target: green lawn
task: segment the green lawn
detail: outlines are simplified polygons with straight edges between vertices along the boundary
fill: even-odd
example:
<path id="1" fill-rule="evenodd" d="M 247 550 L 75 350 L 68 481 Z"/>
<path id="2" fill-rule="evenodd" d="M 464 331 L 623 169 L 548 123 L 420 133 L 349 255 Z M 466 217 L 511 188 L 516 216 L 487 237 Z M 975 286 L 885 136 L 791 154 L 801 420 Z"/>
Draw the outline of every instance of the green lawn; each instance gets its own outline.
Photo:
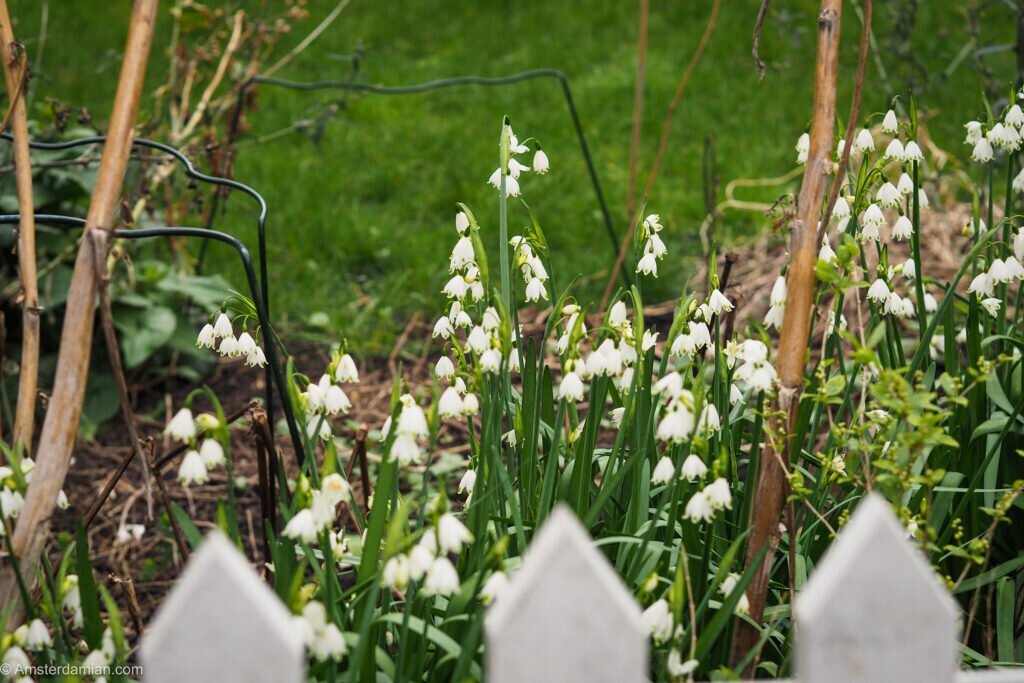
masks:
<path id="1" fill-rule="evenodd" d="M 540 217 L 562 276 L 583 272 L 581 300 L 599 298 L 612 254 L 559 90 L 555 82 L 529 82 L 500 89 L 468 88 L 401 97 L 357 96 L 327 127 L 318 145 L 299 133 L 240 151 L 235 176 L 264 192 L 271 206 L 270 245 L 274 310 L 294 330 L 320 311 L 328 314 L 330 333 L 343 332 L 366 351 L 385 347 L 411 311 L 437 308 L 453 238 L 452 215 L 457 200 L 471 205 L 496 246 L 497 194 L 484 184 L 495 165 L 500 119 L 507 112 L 520 136 L 538 136 L 552 160 L 552 174 L 524 180 L 525 197 Z M 554 67 L 568 74 L 613 214 L 623 231 L 635 62 L 636 2 L 586 2 L 457 3 L 450 0 L 384 3 L 354 0 L 328 32 L 280 76 L 303 80 L 344 78 L 349 72 L 346 56 L 361 44 L 363 78 L 370 83 L 407 84 L 457 74 L 502 75 L 536 67 Z M 757 2 L 723 1 L 716 31 L 676 115 L 669 150 L 648 206 L 663 216 L 670 255 L 652 299 L 676 296 L 701 249 L 696 233 L 704 217 L 700 163 L 705 137 L 714 141 L 722 187 L 732 178 L 777 176 L 793 169 L 793 144 L 809 119 L 816 2 L 789 0 L 772 2 L 761 40 L 768 76 L 761 84 L 749 52 Z M 921 2 L 909 44 L 898 36 L 899 14 L 912 2 L 876 2 L 876 40 L 891 86 L 884 85 L 875 62 L 869 67 L 864 116 L 885 107 L 889 96 L 913 84 L 937 144 L 959 155 L 962 121 L 975 115 L 982 81 L 971 57 L 944 74 L 969 38 L 960 2 Z M 114 89 L 128 3 L 79 0 L 50 4 L 45 58 L 34 83 L 38 107 L 47 95 L 89 108 L 97 122 L 104 121 Z M 652 2 L 641 178 L 653 160 L 665 109 L 704 29 L 712 2 Z M 336 94 L 291 92 L 264 87 L 250 122 L 256 134 L 270 134 L 318 111 Z M 841 112 L 848 109 L 860 26 L 852 4 L 845 2 Z M 1013 12 L 999 4 L 988 9 L 979 46 L 1014 42 Z M 718 225 L 717 238 L 732 243 L 765 228 L 769 221 L 758 214 L 729 213 Z M 19 34 L 32 52 L 38 33 L 38 4 L 13 2 Z M 154 88 L 162 81 L 169 32 L 166 2 L 149 76 Z M 1013 53 L 999 51 L 984 58 L 998 84 L 1015 76 Z M 251 213 L 236 200 L 225 225 L 252 240 Z M 242 283 L 231 254 L 213 247 L 214 264 Z M 335 3 L 311 0 L 312 25 Z M 797 186 L 770 188 L 752 196 L 769 201 Z M 513 206 L 512 228 L 527 221 L 524 209 Z"/>

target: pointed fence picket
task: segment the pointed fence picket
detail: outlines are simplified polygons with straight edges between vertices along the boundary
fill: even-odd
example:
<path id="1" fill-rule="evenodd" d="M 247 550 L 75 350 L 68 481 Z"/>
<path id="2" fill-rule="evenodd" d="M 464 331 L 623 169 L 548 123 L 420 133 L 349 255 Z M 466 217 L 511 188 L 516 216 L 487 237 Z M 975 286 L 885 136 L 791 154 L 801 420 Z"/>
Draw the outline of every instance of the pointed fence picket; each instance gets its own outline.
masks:
<path id="1" fill-rule="evenodd" d="M 1024 683 L 1024 669 L 956 672 L 958 609 L 880 496 L 869 495 L 859 506 L 796 600 L 798 682 L 808 683 Z M 566 507 L 555 510 L 535 538 L 509 588 L 486 614 L 487 680 L 492 683 L 555 681 L 562 683 L 636 683 L 647 680 L 647 643 L 636 602 L 574 515 Z M 141 656 L 146 683 L 188 681 L 196 683 L 251 682 L 296 683 L 304 678 L 304 649 L 288 612 L 226 538 L 214 532 L 196 553 L 143 641 Z"/>

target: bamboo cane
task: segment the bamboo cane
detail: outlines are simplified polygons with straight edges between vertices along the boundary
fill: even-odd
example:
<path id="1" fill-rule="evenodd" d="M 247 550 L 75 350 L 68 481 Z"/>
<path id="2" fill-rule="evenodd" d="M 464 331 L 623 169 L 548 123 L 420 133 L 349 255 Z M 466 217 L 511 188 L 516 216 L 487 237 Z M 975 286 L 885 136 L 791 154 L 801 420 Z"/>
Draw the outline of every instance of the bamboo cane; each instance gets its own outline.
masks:
<path id="1" fill-rule="evenodd" d="M 747 567 L 752 563 L 765 543 L 777 542 L 787 483 L 782 463 L 789 463 L 792 432 L 797 414 L 808 348 L 818 246 L 818 221 L 829 176 L 832 171 L 833 130 L 836 113 L 836 89 L 840 36 L 841 0 L 822 0 L 819 16 L 813 109 L 808 159 L 799 197 L 797 213 L 791 227 L 791 259 L 787 277 L 787 296 L 776 364 L 780 387 L 771 409 L 774 433 L 782 435 L 781 441 L 769 439 L 759 461 L 751 515 L 746 557 Z M 767 553 L 755 572 L 747 590 L 750 607 L 749 616 L 753 622 L 760 623 L 763 617 L 774 553 Z M 745 620 L 738 620 L 733 643 L 732 658 L 735 665 L 758 643 L 760 632 Z M 755 657 L 748 668 L 752 671 Z"/>
<path id="2" fill-rule="evenodd" d="M 42 427 L 35 470 L 12 540 L 15 557 L 10 560 L 19 562 L 24 576 L 35 577 L 34 567 L 48 535 L 51 515 L 68 469 L 84 400 L 92 340 L 98 279 L 95 266 L 97 255 L 106 256 L 111 242 L 111 232 L 132 145 L 133 129 L 151 45 L 158 0 L 134 0 L 126 48 L 96 183 L 88 212 L 84 237 L 75 262 L 63 326 L 53 391 Z M 13 568 L 8 564 L 0 575 L 0 607 L 11 604 L 17 592 Z M 15 622 L 20 616 L 16 609 L 9 622 Z"/>
<path id="3" fill-rule="evenodd" d="M 14 140 L 15 169 L 19 212 L 19 223 L 17 247 L 22 294 L 22 309 L 23 323 L 20 371 L 12 444 L 16 447 L 21 446 L 25 455 L 30 454 L 33 436 L 39 363 L 40 331 L 32 175 L 28 133 L 27 113 L 24 96 L 27 80 L 28 61 L 23 51 L 17 48 L 6 0 L 0 0 L 0 56 L 11 109 L 11 123 Z"/>

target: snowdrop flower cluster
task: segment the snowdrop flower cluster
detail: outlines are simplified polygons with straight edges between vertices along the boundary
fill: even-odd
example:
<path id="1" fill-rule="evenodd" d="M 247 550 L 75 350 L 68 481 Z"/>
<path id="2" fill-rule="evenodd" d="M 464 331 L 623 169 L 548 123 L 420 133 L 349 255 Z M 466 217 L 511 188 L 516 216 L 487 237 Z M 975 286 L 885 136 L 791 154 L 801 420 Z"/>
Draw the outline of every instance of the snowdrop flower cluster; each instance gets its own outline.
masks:
<path id="1" fill-rule="evenodd" d="M 732 572 L 720 584 L 719 589 L 724 598 L 728 598 L 734 591 L 741 577 L 738 573 Z M 734 609 L 735 614 L 742 615 L 749 613 L 749 601 L 747 596 L 744 592 L 740 597 Z"/>
<path id="2" fill-rule="evenodd" d="M 425 461 L 427 455 L 420 442 L 429 436 L 429 427 L 425 413 L 411 394 L 405 394 L 400 397 L 400 406 L 394 440 L 391 447 L 390 456 L 397 458 L 399 465 L 420 464 Z M 383 429 L 385 437 L 390 433 L 391 427 L 390 416 Z"/>
<path id="3" fill-rule="evenodd" d="M 34 459 L 27 457 L 23 457 L 18 460 L 11 459 L 11 466 L 4 465 L 0 467 L 0 522 L 0 538 L 6 535 L 8 526 L 14 527 L 14 522 L 19 516 L 25 503 L 24 492 L 27 486 L 31 481 L 35 465 Z M 69 502 L 65 493 L 62 489 L 58 495 L 56 503 L 61 510 L 69 508 Z"/>
<path id="4" fill-rule="evenodd" d="M 347 653 L 347 647 L 341 630 L 332 622 L 328 621 L 325 607 L 321 602 L 311 601 L 303 608 L 302 615 L 293 617 L 293 625 L 307 648 L 315 659 L 321 661 L 340 661 Z"/>
<path id="5" fill-rule="evenodd" d="M 215 350 L 222 356 L 230 358 L 244 358 L 246 365 L 253 367 L 264 367 L 267 361 L 264 352 L 255 339 L 247 330 L 243 329 L 242 333 L 236 338 L 233 330 L 231 321 L 227 314 L 222 312 L 213 324 L 206 323 L 200 331 L 196 343 L 199 348 L 209 348 Z"/>
<path id="6" fill-rule="evenodd" d="M 522 276 L 525 286 L 526 301 L 535 302 L 548 299 L 548 294 L 545 283 L 548 279 L 548 275 L 541 259 L 535 255 L 528 241 L 523 236 L 516 236 L 509 241 L 513 249 L 514 261 Z"/>
<path id="7" fill-rule="evenodd" d="M 641 616 L 642 625 L 645 631 L 653 640 L 657 644 L 665 642 L 671 638 L 674 624 L 673 617 L 668 602 L 663 598 L 657 600 L 644 610 Z"/>
<path id="8" fill-rule="evenodd" d="M 223 426 L 217 417 L 208 413 L 204 413 L 195 418 L 188 407 L 184 407 L 175 414 L 165 428 L 165 433 L 174 439 L 189 446 L 179 466 L 178 479 L 184 485 L 207 483 L 209 476 L 209 472 L 224 463 L 226 459 L 224 448 L 219 439 L 210 434 Z"/>
<path id="9" fill-rule="evenodd" d="M 427 528 L 417 543 L 406 552 L 393 555 L 385 564 L 381 576 L 381 584 L 393 590 L 405 591 L 410 582 L 422 582 L 422 590 L 427 595 L 450 596 L 459 590 L 460 581 L 456 568 L 449 558 L 449 554 L 459 555 L 467 544 L 472 542 L 472 535 L 459 519 L 446 511 L 438 517 L 436 524 Z M 504 590 L 499 579 L 492 578 L 493 583 L 489 580 L 491 601 Z"/>
<path id="10" fill-rule="evenodd" d="M 509 124 L 505 123 L 503 135 L 507 138 L 509 153 L 508 167 L 505 176 L 505 195 L 514 197 L 519 196 L 520 192 L 519 178 L 521 173 L 530 171 L 531 167 L 523 164 L 516 159 L 516 155 L 529 153 L 529 147 L 525 144 L 520 142 Z M 532 170 L 538 174 L 544 174 L 548 172 L 551 163 L 538 142 L 533 141 L 536 148 L 532 163 Z M 500 191 L 502 180 L 503 169 L 499 167 L 489 176 L 488 183 Z"/>
<path id="11" fill-rule="evenodd" d="M 695 523 L 711 521 L 719 510 L 732 509 L 732 498 L 728 483 L 726 479 L 719 477 L 699 491 L 693 494 L 687 503 L 684 513 L 685 518 Z"/>
<path id="12" fill-rule="evenodd" d="M 741 391 L 751 390 L 759 392 L 770 392 L 774 386 L 777 376 L 774 366 L 768 361 L 768 348 L 764 343 L 758 340 L 748 339 L 740 343 L 731 343 L 724 351 L 729 362 L 737 365 L 733 376 L 733 380 Z"/>
<path id="13" fill-rule="evenodd" d="M 306 543 L 315 543 L 323 531 L 332 529 L 335 518 L 337 505 L 350 498 L 351 490 L 349 483 L 338 473 L 332 473 L 323 478 L 320 488 L 309 493 L 308 498 L 308 506 L 301 509 L 290 519 L 282 532 L 284 536 Z M 308 481 L 303 478 L 300 484 L 300 490 L 308 487 Z M 333 539 L 332 547 L 338 540 Z"/>
<path id="14" fill-rule="evenodd" d="M 972 280 L 968 288 L 968 292 L 977 296 L 984 310 L 992 317 L 997 317 L 1003 305 L 1003 300 L 997 297 L 999 285 L 1006 285 L 1015 281 L 1024 281 L 1024 267 L 1021 262 L 1024 258 L 1024 230 L 1018 230 L 1015 234 L 1012 244 L 1012 253 L 1008 254 L 1006 260 L 995 256 L 987 266 L 983 264 L 982 270 Z"/>
<path id="15" fill-rule="evenodd" d="M 348 353 L 340 354 L 336 352 L 326 370 L 317 383 L 310 382 L 300 396 L 305 414 L 308 437 L 313 438 L 318 436 L 322 439 L 330 439 L 333 433 L 327 418 L 339 413 L 347 413 L 353 405 L 341 385 L 359 382 L 358 372 L 353 359 Z"/>
<path id="16" fill-rule="evenodd" d="M 667 248 L 659 235 L 663 228 L 658 214 L 650 214 L 642 222 L 640 228 L 639 239 L 643 244 L 643 255 L 639 260 L 635 272 L 657 277 L 657 263 L 667 254 Z"/>

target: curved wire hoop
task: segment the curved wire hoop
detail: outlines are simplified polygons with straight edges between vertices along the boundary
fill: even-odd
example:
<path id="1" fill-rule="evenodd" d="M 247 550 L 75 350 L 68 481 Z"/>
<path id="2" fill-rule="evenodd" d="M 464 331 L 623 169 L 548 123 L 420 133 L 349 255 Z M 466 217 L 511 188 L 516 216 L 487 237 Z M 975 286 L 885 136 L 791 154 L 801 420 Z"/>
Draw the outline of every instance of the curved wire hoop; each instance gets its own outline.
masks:
<path id="1" fill-rule="evenodd" d="M 272 326 L 249 250 L 241 240 L 225 232 L 205 228 L 185 227 L 159 227 L 142 229 L 116 230 L 112 232 L 117 238 L 132 239 L 178 236 L 199 238 L 223 242 L 236 250 L 242 262 L 248 285 L 264 335 L 267 360 L 265 402 L 269 408 L 276 379 L 276 384 L 298 463 L 303 464 L 305 457 L 304 444 L 287 390 L 286 379 L 275 347 L 280 343 Z M 35 222 L 70 228 L 85 227 L 87 221 L 78 217 L 55 214 L 41 214 L 35 214 Z M 21 214 L 0 214 L 0 224 L 18 224 Z"/>

